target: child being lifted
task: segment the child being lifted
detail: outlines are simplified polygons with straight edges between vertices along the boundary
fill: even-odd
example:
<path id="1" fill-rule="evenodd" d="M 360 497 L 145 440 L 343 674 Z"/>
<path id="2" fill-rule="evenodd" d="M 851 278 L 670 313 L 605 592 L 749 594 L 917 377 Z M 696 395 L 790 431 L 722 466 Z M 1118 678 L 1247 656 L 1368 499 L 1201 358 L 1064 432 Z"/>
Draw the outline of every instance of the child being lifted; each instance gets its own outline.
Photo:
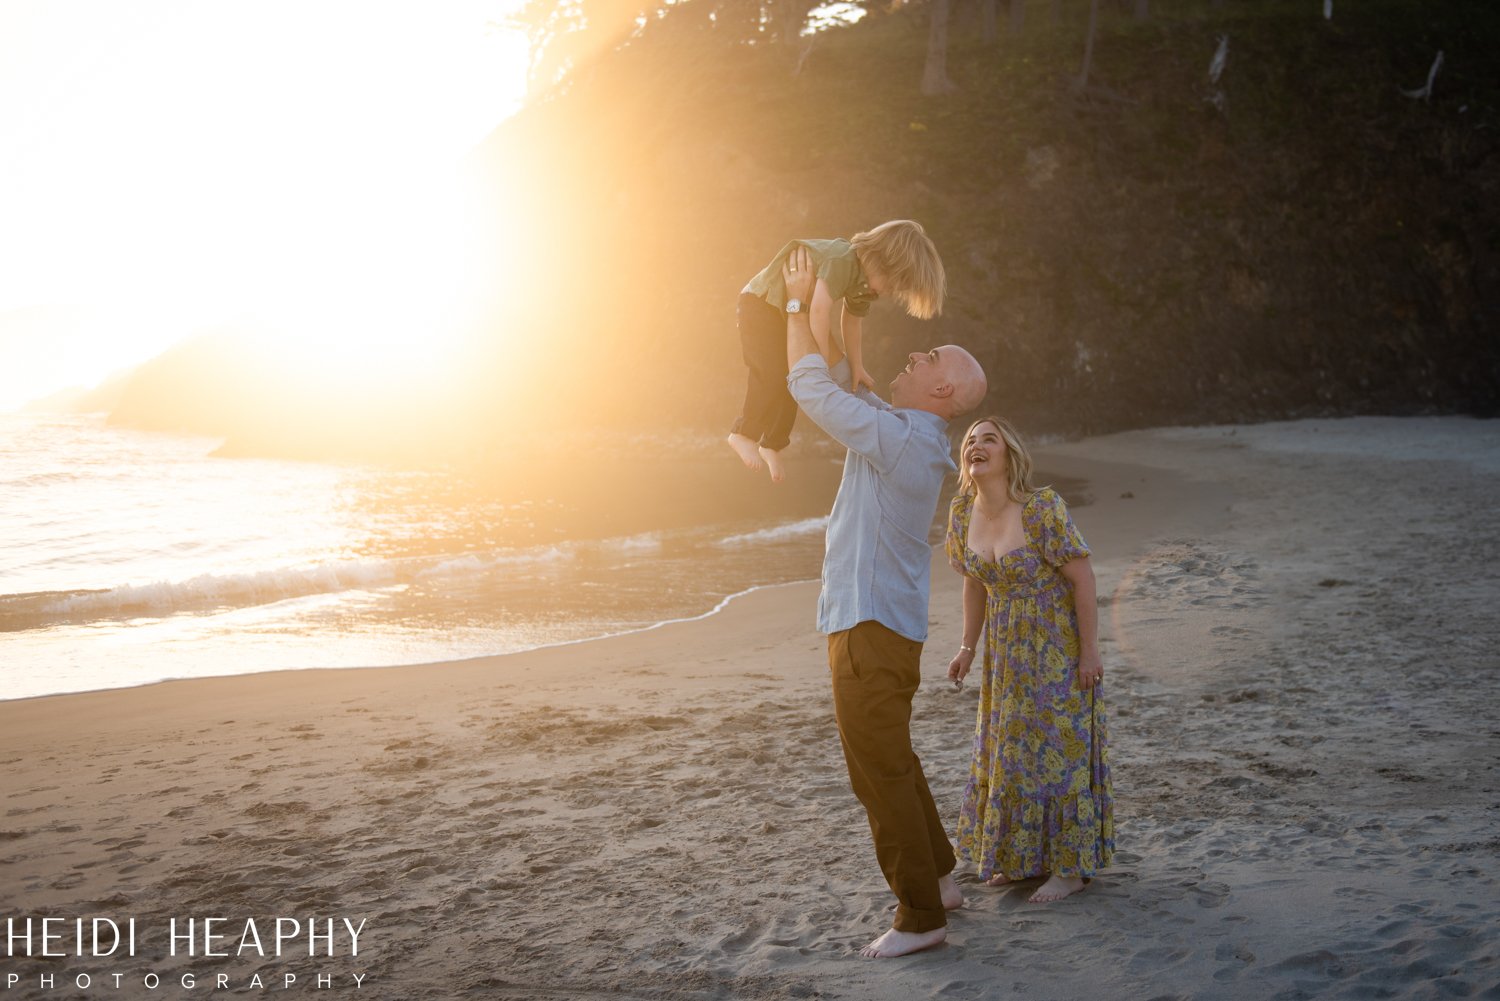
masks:
<path id="1" fill-rule="evenodd" d="M 863 363 L 863 319 L 874 300 L 885 294 L 900 299 L 909 315 L 925 320 L 941 313 L 946 288 L 945 273 L 939 254 L 919 223 L 895 219 L 848 239 L 811 239 L 791 241 L 743 289 L 738 302 L 738 326 L 748 373 L 747 389 L 741 415 L 735 422 L 727 441 L 747 467 L 757 471 L 764 462 L 774 483 L 783 480 L 784 468 L 781 453 L 789 443 L 798 408 L 787 389 L 786 314 L 808 311 L 813 335 L 824 357 L 835 363 L 839 355 L 830 346 L 833 304 L 841 299 L 839 323 L 843 354 L 849 356 L 852 392 L 862 385 L 874 390 L 874 383 Z M 799 245 L 807 248 L 818 276 L 811 302 L 788 299 L 781 272 L 788 255 Z"/>

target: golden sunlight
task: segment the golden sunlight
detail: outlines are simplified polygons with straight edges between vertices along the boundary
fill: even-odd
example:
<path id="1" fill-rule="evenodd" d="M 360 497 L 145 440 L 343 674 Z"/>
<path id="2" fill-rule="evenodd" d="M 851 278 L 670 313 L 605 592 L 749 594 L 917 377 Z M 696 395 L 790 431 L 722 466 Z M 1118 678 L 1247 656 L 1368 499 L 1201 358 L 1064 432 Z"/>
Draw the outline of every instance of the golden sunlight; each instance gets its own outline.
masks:
<path id="1" fill-rule="evenodd" d="M 0 130 L 7 153 L 0 161 L 0 272 L 8 277 L 0 294 L 1 410 L 71 383 L 98 381 L 102 353 L 112 366 L 139 363 L 194 330 L 230 324 L 249 330 L 278 353 L 292 349 L 316 365 L 338 364 L 372 374 L 436 366 L 451 349 L 455 320 L 467 310 L 463 285 L 472 246 L 459 162 L 524 99 L 528 51 L 522 33 L 502 26 L 515 0 L 465 0 L 449 3 L 196 3 L 158 0 L 130 4 L 11 4 L 0 10 Z M 40 308 L 68 311 L 76 320 L 51 332 L 50 365 L 29 365 Z M 7 323 L 24 312 L 27 324 Z"/>

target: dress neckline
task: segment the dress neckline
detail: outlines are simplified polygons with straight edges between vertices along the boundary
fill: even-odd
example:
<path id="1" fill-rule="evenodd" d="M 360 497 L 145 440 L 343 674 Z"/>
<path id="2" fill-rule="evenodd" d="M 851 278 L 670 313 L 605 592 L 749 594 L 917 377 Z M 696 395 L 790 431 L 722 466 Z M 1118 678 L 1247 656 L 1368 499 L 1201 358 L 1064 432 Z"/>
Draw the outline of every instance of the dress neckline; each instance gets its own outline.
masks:
<path id="1" fill-rule="evenodd" d="M 965 519 L 963 538 L 964 549 L 980 561 L 998 566 L 1017 554 L 1031 550 L 1031 533 L 1026 517 L 1027 511 L 1039 495 L 1040 491 L 1033 491 L 1021 507 L 1021 515 L 1024 541 L 1021 545 L 991 560 L 970 547 L 967 541 L 974 511 L 977 506 L 977 492 L 968 497 L 968 513 Z"/>

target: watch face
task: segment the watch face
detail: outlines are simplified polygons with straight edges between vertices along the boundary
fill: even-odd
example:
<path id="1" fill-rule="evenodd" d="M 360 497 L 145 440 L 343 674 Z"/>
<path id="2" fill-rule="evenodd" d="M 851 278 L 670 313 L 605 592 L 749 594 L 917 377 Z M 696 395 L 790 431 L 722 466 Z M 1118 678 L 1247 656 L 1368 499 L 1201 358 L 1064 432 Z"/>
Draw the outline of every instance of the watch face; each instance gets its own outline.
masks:
<path id="1" fill-rule="evenodd" d="M 802 308 L 801 300 L 794 298 L 787 300 L 786 308 L 786 312 L 791 313 L 799 313 Z"/>

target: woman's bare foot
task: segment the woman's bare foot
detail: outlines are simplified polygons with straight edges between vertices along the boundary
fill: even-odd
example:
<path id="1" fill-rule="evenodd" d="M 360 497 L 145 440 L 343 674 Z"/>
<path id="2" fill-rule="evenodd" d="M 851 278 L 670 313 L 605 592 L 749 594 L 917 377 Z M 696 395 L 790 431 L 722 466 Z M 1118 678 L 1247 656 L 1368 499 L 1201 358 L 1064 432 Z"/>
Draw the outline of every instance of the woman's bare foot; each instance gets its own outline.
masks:
<path id="1" fill-rule="evenodd" d="M 946 937 L 946 928 L 940 928 L 921 933 L 902 932 L 892 928 L 861 950 L 861 955 L 868 958 L 890 958 L 905 955 L 930 948 L 942 943 Z"/>
<path id="2" fill-rule="evenodd" d="M 950 874 L 940 878 L 939 885 L 942 902 L 946 910 L 955 910 L 961 908 L 964 903 L 964 898 L 961 890 Z"/>
<path id="3" fill-rule="evenodd" d="M 999 887 L 1008 885 L 1014 881 L 1011 880 L 1003 874 L 997 872 L 985 881 L 985 885 L 992 887 Z"/>
<path id="4" fill-rule="evenodd" d="M 766 463 L 772 483 L 780 483 L 784 478 L 784 467 L 780 452 L 761 446 L 758 450 L 759 455 Z"/>
<path id="5" fill-rule="evenodd" d="M 1084 879 L 1076 877 L 1061 877 L 1053 874 L 1028 900 L 1029 903 L 1044 903 L 1059 900 L 1084 889 L 1086 884 Z"/>
<path id="6" fill-rule="evenodd" d="M 749 470 L 758 470 L 762 467 L 757 444 L 748 437 L 735 433 L 731 433 L 726 440 Z"/>

